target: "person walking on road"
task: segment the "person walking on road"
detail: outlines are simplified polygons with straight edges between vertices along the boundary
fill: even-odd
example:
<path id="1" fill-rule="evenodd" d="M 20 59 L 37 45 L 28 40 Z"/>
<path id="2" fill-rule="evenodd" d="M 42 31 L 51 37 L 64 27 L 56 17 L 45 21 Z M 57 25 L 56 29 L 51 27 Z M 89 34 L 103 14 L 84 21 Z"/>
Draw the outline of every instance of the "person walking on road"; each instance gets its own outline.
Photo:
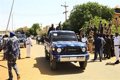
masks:
<path id="1" fill-rule="evenodd" d="M 10 32 L 10 39 L 9 37 L 8 41 L 6 45 L 6 49 L 5 47 L 6 51 L 6 54 L 5 52 L 6 56 L 8 68 L 8 70 L 9 78 L 6 80 L 13 80 L 12 67 L 15 71 L 17 76 L 17 80 L 20 80 L 20 76 L 17 66 L 16 61 L 19 54 L 19 50 L 20 52 L 19 47 L 19 43 L 17 37 L 16 37 L 14 32 Z"/>
<path id="2" fill-rule="evenodd" d="M 119 64 L 119 60 L 120 52 L 120 37 L 118 33 L 115 33 L 114 44 L 114 48 L 116 60 L 117 61 L 113 64 Z"/>
<path id="3" fill-rule="evenodd" d="M 30 58 L 31 49 L 32 43 L 30 36 L 29 34 L 26 41 L 26 50 L 27 54 L 26 58 Z"/>

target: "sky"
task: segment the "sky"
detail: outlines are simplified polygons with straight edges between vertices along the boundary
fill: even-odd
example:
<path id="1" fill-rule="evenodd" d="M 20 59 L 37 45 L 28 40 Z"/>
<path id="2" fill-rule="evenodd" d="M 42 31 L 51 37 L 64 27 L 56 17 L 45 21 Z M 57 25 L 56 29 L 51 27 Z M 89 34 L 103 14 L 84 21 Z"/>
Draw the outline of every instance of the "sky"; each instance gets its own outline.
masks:
<path id="1" fill-rule="evenodd" d="M 90 1 L 91 2 L 98 2 L 100 4 L 105 5 L 109 7 L 113 8 L 117 5 L 120 5 L 120 0 L 15 0 L 13 9 L 12 16 L 10 22 L 8 30 L 9 28 L 9 30 L 16 29 L 20 27 L 22 27 L 26 26 L 31 27 L 34 23 L 38 23 L 43 26 L 54 24 L 56 25 L 57 24 L 61 21 L 62 22 L 66 21 L 65 20 L 65 15 L 63 13 L 65 10 L 65 8 L 60 5 L 64 5 L 65 3 L 65 1 L 68 6 L 67 11 L 68 9 L 68 16 L 70 15 L 70 11 L 72 10 L 75 5 L 86 3 Z M 5 30 L 7 25 L 9 14 L 10 14 L 10 10 L 12 3 L 13 0 L 0 0 L 0 30 Z"/>

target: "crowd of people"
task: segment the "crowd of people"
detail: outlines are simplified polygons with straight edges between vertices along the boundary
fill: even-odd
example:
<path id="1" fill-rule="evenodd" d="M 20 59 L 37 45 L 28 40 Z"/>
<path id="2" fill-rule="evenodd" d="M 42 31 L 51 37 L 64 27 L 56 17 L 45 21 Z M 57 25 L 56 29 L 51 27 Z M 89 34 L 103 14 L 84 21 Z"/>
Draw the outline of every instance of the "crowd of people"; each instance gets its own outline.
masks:
<path id="1" fill-rule="evenodd" d="M 110 22 L 108 25 L 108 27 L 105 23 L 103 26 L 102 22 L 101 20 L 98 28 L 94 25 L 92 28 L 91 26 L 87 28 L 87 30 L 85 34 L 81 28 L 79 36 L 80 39 L 79 40 L 83 42 L 87 42 L 86 43 L 88 46 L 88 50 L 90 53 L 94 53 L 94 57 L 93 61 L 97 60 L 97 56 L 99 55 L 99 60 L 102 61 L 104 59 L 109 59 L 114 56 L 116 57 L 116 60 L 114 64 L 118 64 L 119 63 L 120 49 L 120 36 L 117 31 L 114 35 L 113 35 L 111 31 L 111 26 L 112 26 Z"/>
<path id="2" fill-rule="evenodd" d="M 101 63 L 103 59 L 109 59 L 114 56 L 116 57 L 116 62 L 115 60 L 114 64 L 118 64 L 119 63 L 120 49 L 120 36 L 117 31 L 114 36 L 113 34 L 112 36 L 111 31 L 111 24 L 108 24 L 108 27 L 105 23 L 104 25 L 104 27 L 101 20 L 98 29 L 95 25 L 92 27 L 88 27 L 86 33 L 84 33 L 82 29 L 80 29 L 79 40 L 82 42 L 86 43 L 88 48 L 88 50 L 90 53 L 94 53 L 94 57 L 93 61 L 96 61 L 99 54 L 99 59 Z M 3 38 L 3 46 L 2 46 L 4 57 L 3 55 L 3 60 L 7 60 L 8 70 L 9 76 L 8 80 L 13 80 L 12 70 L 12 66 L 15 71 L 17 76 L 17 80 L 21 79 L 20 78 L 20 75 L 18 70 L 16 62 L 17 58 L 20 58 L 20 50 L 19 41 L 16 36 L 14 32 L 10 32 L 10 33 L 9 37 L 8 35 L 4 35 Z M 26 50 L 27 54 L 26 58 L 30 58 L 30 52 L 32 44 L 31 39 L 29 34 L 26 41 Z M 55 29 L 53 23 L 52 26 L 49 28 L 48 33 L 48 35 L 51 30 L 60 30 L 61 30 L 61 26 L 60 23 L 56 29 Z"/>

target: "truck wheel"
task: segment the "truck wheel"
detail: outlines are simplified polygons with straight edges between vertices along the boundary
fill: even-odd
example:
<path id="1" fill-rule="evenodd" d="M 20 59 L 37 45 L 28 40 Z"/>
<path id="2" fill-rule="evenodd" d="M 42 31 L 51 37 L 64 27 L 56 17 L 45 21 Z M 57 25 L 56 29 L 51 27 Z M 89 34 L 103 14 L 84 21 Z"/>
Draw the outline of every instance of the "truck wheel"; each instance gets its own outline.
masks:
<path id="1" fill-rule="evenodd" d="M 85 70 L 85 69 L 87 65 L 87 61 L 83 61 L 85 62 L 79 62 L 80 68 L 84 70 Z"/>
<path id="2" fill-rule="evenodd" d="M 52 59 L 51 55 L 50 58 L 50 66 L 51 70 L 56 70 L 57 68 L 57 63 L 55 59 Z"/>

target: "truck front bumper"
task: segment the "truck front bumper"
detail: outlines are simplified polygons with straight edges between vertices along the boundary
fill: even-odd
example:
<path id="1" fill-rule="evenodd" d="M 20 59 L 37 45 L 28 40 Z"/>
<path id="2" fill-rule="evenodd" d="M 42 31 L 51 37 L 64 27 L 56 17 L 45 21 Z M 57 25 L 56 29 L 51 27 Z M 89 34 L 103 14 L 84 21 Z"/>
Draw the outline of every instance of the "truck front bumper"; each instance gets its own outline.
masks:
<path id="1" fill-rule="evenodd" d="M 82 54 L 80 55 L 60 55 L 57 57 L 57 61 L 60 62 L 74 62 L 75 61 L 80 62 L 85 61 L 89 59 L 89 54 Z"/>

